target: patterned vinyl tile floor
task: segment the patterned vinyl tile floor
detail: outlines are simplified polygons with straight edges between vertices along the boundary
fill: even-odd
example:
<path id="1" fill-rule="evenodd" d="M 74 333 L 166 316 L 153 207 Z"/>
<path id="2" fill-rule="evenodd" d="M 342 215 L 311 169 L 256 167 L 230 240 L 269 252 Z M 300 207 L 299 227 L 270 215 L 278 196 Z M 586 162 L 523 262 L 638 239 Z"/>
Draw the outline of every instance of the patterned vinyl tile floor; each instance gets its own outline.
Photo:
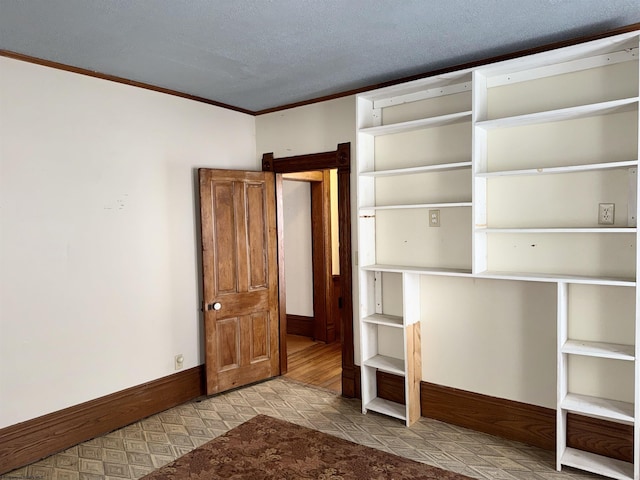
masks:
<path id="1" fill-rule="evenodd" d="M 257 414 L 264 414 L 322 431 L 348 440 L 480 479 L 501 480 L 569 480 L 605 478 L 569 469 L 558 473 L 554 467 L 554 453 L 426 418 L 422 418 L 410 428 L 391 418 L 373 413 L 361 415 L 359 400 L 345 399 L 329 391 L 305 385 L 281 377 L 258 384 L 179 406 L 98 438 L 88 441 L 28 466 L 0 476 L 1 480 L 22 479 L 70 480 L 137 479 L 248 420 Z"/>

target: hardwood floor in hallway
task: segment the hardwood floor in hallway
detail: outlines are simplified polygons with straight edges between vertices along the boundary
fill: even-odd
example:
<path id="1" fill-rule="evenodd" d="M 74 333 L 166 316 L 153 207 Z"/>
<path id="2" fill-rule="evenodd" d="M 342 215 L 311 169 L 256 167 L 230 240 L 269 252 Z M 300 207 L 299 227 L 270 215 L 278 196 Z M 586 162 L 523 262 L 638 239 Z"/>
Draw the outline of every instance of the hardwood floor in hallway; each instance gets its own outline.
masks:
<path id="1" fill-rule="evenodd" d="M 305 340 L 295 336 L 288 336 L 288 344 L 295 348 L 288 349 L 288 372 L 285 377 L 308 384 L 328 389 L 341 394 L 341 377 L 342 369 L 341 346 L 340 341 L 328 344 L 313 341 L 309 339 Z"/>

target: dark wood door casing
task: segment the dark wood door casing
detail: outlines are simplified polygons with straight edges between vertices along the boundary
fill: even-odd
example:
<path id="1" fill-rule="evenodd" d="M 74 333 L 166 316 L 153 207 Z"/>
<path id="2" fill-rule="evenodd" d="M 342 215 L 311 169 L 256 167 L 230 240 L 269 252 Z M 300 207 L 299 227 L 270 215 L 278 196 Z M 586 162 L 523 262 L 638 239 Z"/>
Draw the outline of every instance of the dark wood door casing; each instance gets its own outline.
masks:
<path id="1" fill-rule="evenodd" d="M 351 397 L 356 396 L 356 377 L 354 356 L 352 285 L 351 209 L 350 179 L 351 151 L 350 143 L 341 143 L 335 151 L 279 158 L 274 158 L 273 153 L 264 153 L 262 159 L 262 170 L 281 174 L 301 172 L 307 171 L 336 169 L 338 173 L 338 198 L 339 238 L 340 247 L 339 258 L 343 305 L 340 326 L 342 345 L 342 361 L 343 371 L 342 391 L 344 396 Z M 282 307 L 280 311 L 281 366 L 286 364 L 286 311 Z M 276 185 L 281 185 L 276 191 L 279 196 L 277 200 L 278 211 L 278 244 L 283 246 L 283 226 L 281 220 L 282 204 L 281 175 L 276 175 Z M 280 247 L 278 250 L 280 285 L 284 287 L 284 254 Z M 284 306 L 286 301 L 284 288 L 280 288 L 280 304 Z"/>

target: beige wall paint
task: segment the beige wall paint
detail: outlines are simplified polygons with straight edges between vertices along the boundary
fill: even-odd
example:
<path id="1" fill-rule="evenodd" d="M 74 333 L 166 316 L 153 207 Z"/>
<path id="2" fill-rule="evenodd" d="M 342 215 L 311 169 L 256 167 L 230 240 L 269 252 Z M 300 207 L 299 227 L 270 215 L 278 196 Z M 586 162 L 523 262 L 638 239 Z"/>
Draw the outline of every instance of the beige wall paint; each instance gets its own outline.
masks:
<path id="1" fill-rule="evenodd" d="M 204 167 L 258 170 L 255 151 L 255 119 L 251 116 L 171 96 L 0 57 L 0 289 L 0 428 L 174 373 L 174 355 L 183 354 L 185 370 L 203 363 L 196 198 L 197 194 L 196 168 Z"/>
<path id="2" fill-rule="evenodd" d="M 314 313 L 313 304 L 313 273 L 312 250 L 311 217 L 311 190 L 309 182 L 293 181 L 284 180 L 283 186 L 284 249 L 285 253 L 286 313 L 290 314 L 313 317 Z"/>

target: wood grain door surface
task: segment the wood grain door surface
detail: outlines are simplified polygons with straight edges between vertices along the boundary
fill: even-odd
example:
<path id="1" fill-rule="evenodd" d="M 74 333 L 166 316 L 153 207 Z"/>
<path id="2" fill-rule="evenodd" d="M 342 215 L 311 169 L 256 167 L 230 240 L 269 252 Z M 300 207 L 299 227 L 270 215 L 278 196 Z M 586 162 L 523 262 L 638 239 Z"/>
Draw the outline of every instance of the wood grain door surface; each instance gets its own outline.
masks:
<path id="1" fill-rule="evenodd" d="M 228 170 L 199 169 L 200 187 L 204 305 L 206 380 L 209 395 L 271 377 L 279 374 L 279 347 L 278 278 L 275 197 L 275 175 L 270 172 L 251 172 Z"/>

